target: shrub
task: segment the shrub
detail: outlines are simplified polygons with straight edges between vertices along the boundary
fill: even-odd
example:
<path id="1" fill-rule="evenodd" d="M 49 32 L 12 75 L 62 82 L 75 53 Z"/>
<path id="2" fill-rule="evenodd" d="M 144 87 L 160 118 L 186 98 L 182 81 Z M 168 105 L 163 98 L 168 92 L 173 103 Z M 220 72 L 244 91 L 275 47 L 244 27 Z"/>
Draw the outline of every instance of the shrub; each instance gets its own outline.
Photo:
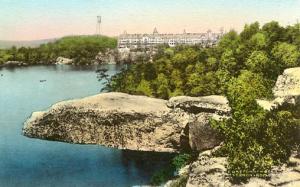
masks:
<path id="1" fill-rule="evenodd" d="M 179 154 L 174 157 L 169 167 L 162 169 L 154 173 L 154 175 L 152 176 L 150 181 L 151 185 L 160 185 L 168 180 L 170 180 L 178 171 L 180 169 L 184 166 L 189 164 L 190 163 L 196 158 L 194 154 L 182 153 L 184 154 Z M 179 184 L 184 183 L 184 177 L 178 181 Z"/>
<path id="2" fill-rule="evenodd" d="M 232 118 L 219 122 L 213 121 L 212 126 L 220 131 L 221 134 L 225 137 L 224 148 L 223 148 L 228 157 L 228 171 L 232 176 L 234 178 L 245 178 L 253 176 L 258 176 L 263 177 L 267 176 L 271 168 L 274 164 L 278 165 L 286 162 L 291 154 L 292 149 L 297 145 L 296 134 L 299 123 L 293 114 L 289 111 L 284 109 L 280 109 L 273 111 L 265 111 L 257 104 L 255 99 L 270 95 L 264 84 L 264 82 L 259 75 L 248 72 L 243 72 L 239 77 L 231 80 L 228 87 L 227 98 L 229 99 L 232 110 Z"/>

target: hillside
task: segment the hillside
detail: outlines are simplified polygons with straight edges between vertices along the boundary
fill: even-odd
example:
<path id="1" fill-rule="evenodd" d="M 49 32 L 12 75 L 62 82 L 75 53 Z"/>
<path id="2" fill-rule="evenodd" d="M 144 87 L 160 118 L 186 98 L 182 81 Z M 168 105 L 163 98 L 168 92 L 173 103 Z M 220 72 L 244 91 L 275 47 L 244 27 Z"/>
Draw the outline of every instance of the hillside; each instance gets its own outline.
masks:
<path id="1" fill-rule="evenodd" d="M 33 64 L 42 63 L 47 64 L 54 63 L 58 57 L 62 56 L 63 57 L 73 59 L 74 63 L 79 64 L 89 64 L 95 57 L 100 51 L 104 51 L 109 48 L 116 48 L 117 44 L 117 39 L 115 38 L 104 36 L 67 36 L 52 42 L 44 44 L 42 44 L 37 47 L 19 47 L 21 48 L 13 47 L 8 49 L 4 49 L 0 50 L 0 64 L 9 61 L 18 61 L 23 62 L 29 64 Z"/>

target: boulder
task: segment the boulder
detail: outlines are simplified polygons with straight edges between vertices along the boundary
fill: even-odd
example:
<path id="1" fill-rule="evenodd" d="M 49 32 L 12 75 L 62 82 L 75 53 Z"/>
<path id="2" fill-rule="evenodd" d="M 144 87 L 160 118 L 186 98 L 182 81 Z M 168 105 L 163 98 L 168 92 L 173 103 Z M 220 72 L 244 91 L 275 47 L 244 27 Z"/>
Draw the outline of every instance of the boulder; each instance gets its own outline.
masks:
<path id="1" fill-rule="evenodd" d="M 298 68 L 291 68 L 284 70 L 283 74 L 278 77 L 275 87 L 273 88 L 273 92 L 275 97 L 283 97 L 294 96 L 298 97 L 300 94 L 300 67 L 296 67 Z"/>
<path id="2" fill-rule="evenodd" d="M 264 108 L 266 110 L 271 110 L 279 107 L 286 104 L 292 105 L 296 106 L 300 104 L 300 67 L 296 67 L 298 68 L 291 68 L 284 70 L 283 74 L 279 76 L 273 89 L 273 93 L 275 97 L 275 99 L 270 101 L 266 100 L 257 100 L 258 104 Z"/>
<path id="3" fill-rule="evenodd" d="M 220 116 L 216 114 L 212 113 L 201 113 L 195 116 L 196 120 L 191 120 L 188 124 L 189 145 L 192 150 L 201 151 L 214 148 L 215 146 L 219 145 L 222 141 L 222 139 L 218 132 L 210 126 L 210 119 L 214 119 L 218 120 L 221 118 L 225 118 L 225 116 Z"/>
<path id="4" fill-rule="evenodd" d="M 180 103 L 179 100 L 186 101 L 183 97 L 177 98 L 171 98 L 170 101 L 142 96 L 137 96 L 121 93 L 112 93 L 104 93 L 81 99 L 61 102 L 52 106 L 49 110 L 41 112 L 35 112 L 25 123 L 23 130 L 24 135 L 29 137 L 83 144 L 96 144 L 123 149 L 164 152 L 177 152 L 183 150 L 191 149 L 199 151 L 212 148 L 220 143 L 219 135 L 209 126 L 209 118 L 219 119 L 225 117 L 229 114 L 229 109 L 225 101 L 214 110 L 210 100 L 189 97 L 190 105 L 180 104 L 174 106 L 170 103 Z M 189 113 L 196 105 L 203 108 L 197 112 Z M 180 106 L 185 105 L 184 111 Z"/>
<path id="5" fill-rule="evenodd" d="M 188 181 L 186 187 L 210 186 L 223 187 L 228 186 L 232 186 L 226 173 L 226 158 L 224 157 L 214 157 L 213 154 L 214 150 L 208 150 L 199 154 L 198 160 L 194 162 L 190 165 Z"/>
<path id="6" fill-rule="evenodd" d="M 201 151 L 208 149 L 211 149 L 220 144 L 222 140 L 221 137 L 216 130 L 212 129 L 210 125 L 210 120 L 212 119 L 219 120 L 229 118 L 231 109 L 229 106 L 228 101 L 224 96 L 211 95 L 213 96 L 196 97 L 180 96 L 171 98 L 167 103 L 168 107 L 173 108 L 178 108 L 190 114 L 190 119 L 187 126 L 188 130 L 189 140 L 189 145 L 192 150 Z"/>
<path id="7" fill-rule="evenodd" d="M 69 64 L 73 63 L 73 60 L 68 58 L 60 57 L 59 56 L 56 60 L 56 64 L 62 65 L 65 64 Z"/>

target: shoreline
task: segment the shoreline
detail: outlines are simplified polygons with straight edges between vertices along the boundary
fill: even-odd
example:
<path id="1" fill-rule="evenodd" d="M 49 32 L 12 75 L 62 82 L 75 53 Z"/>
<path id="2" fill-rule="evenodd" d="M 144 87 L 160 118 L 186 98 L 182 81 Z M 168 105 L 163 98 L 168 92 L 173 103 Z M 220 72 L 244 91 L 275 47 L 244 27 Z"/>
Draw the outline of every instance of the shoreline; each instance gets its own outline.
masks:
<path id="1" fill-rule="evenodd" d="M 8 64 L 1 64 L 0 66 L 0 70 L 4 68 L 9 68 L 7 69 L 12 68 L 12 69 L 17 68 L 30 67 L 39 66 L 66 66 L 64 65 L 69 66 L 80 66 L 87 67 L 92 66 L 109 65 L 123 65 L 127 63 L 120 64 L 118 63 L 115 64 L 107 63 L 91 64 L 93 63 L 89 64 L 73 64 L 75 63 L 69 64 L 64 64 L 48 63 L 36 63 L 30 64 L 24 63 L 22 64 L 14 64 L 16 65 Z"/>

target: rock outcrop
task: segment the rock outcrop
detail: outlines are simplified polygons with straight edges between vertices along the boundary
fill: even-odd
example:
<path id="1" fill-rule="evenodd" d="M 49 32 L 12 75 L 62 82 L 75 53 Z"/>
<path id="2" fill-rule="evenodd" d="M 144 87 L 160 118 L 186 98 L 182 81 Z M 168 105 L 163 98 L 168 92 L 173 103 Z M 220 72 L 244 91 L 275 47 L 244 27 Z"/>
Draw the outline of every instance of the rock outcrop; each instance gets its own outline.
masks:
<path id="1" fill-rule="evenodd" d="M 62 65 L 67 64 L 72 64 L 73 62 L 73 60 L 68 58 L 60 57 L 59 56 L 56 60 L 56 64 Z"/>
<path id="2" fill-rule="evenodd" d="M 227 118 L 230 114 L 231 109 L 228 104 L 228 100 L 223 96 L 211 95 L 212 96 L 196 97 L 180 96 L 171 98 L 167 103 L 168 107 L 173 108 L 178 108 L 190 114 L 190 119 L 187 126 L 189 144 L 192 150 L 201 151 L 201 150 L 210 149 L 221 143 L 221 140 L 218 134 L 215 130 L 211 128 L 210 123 L 210 119 L 221 120 L 219 119 Z"/>
<path id="3" fill-rule="evenodd" d="M 270 101 L 264 100 L 257 100 L 258 104 L 266 110 L 270 110 L 269 111 L 274 109 L 287 107 L 292 107 L 294 111 L 296 111 L 299 119 L 300 117 L 300 67 L 295 67 L 297 68 L 291 68 L 284 70 L 283 74 L 279 76 L 276 82 L 275 86 L 272 91 L 275 97 L 275 99 Z M 300 142 L 300 127 L 298 130 L 298 139 Z"/>
<path id="4" fill-rule="evenodd" d="M 299 97 L 300 95 L 300 67 L 296 67 L 298 68 L 291 68 L 284 70 L 283 74 L 278 77 L 276 84 L 273 90 L 274 96 L 277 97 L 285 97 L 292 96 Z"/>
<path id="5" fill-rule="evenodd" d="M 196 114 L 203 113 L 210 113 L 220 115 L 226 114 L 224 115 L 229 115 L 231 110 L 229 106 L 228 105 L 228 101 L 224 96 L 212 95 L 211 96 L 197 97 L 181 96 L 170 98 L 170 99 L 167 104 L 169 108 L 179 108 L 187 112 Z"/>
<path id="6" fill-rule="evenodd" d="M 103 53 L 101 50 L 95 57 L 94 63 L 97 64 L 131 64 L 136 63 L 150 61 L 151 63 L 153 58 L 157 53 L 156 49 L 146 50 L 138 51 L 140 50 L 133 50 L 126 48 L 122 49 L 107 49 Z"/>
<path id="7" fill-rule="evenodd" d="M 186 187 L 210 186 L 223 187 L 229 186 L 244 187 L 254 187 L 283 186 L 296 187 L 300 186 L 300 157 L 299 152 L 294 152 L 290 158 L 289 163 L 282 166 L 273 168 L 270 175 L 270 179 L 266 180 L 254 177 L 244 184 L 233 184 L 229 179 L 226 169 L 227 162 L 225 157 L 217 157 L 212 153 L 219 148 L 215 148 L 212 150 L 208 150 L 201 153 L 196 161 L 189 165 L 189 170 L 185 173 L 181 175 L 184 177 L 188 177 Z M 275 87 L 273 88 L 274 100 L 270 101 L 264 100 L 257 100 L 258 104 L 267 110 L 271 110 L 287 106 L 293 107 L 294 111 L 300 111 L 300 68 L 291 68 L 285 70 L 278 78 Z M 225 110 L 219 109 L 222 111 L 227 111 Z M 299 130 L 299 137 L 300 135 L 300 128 Z M 181 176 L 177 179 L 183 178 Z M 172 181 L 167 184 L 168 186 Z M 182 106 L 182 103 L 178 104 Z"/>
<path id="8" fill-rule="evenodd" d="M 299 105 L 300 103 L 300 67 L 296 67 L 298 68 L 291 68 L 284 70 L 283 74 L 278 77 L 275 87 L 273 89 L 273 93 L 275 97 L 275 99 L 271 101 L 261 100 L 257 100 L 258 104 L 267 110 L 271 110 L 279 107 L 285 104 L 289 104 L 295 106 Z"/>
<path id="9" fill-rule="evenodd" d="M 219 144 L 221 141 L 217 133 L 209 125 L 209 118 L 219 119 L 230 116 L 230 110 L 227 100 L 221 96 L 213 96 L 196 98 L 190 97 L 178 97 L 172 98 L 168 101 L 160 99 L 151 98 L 144 96 L 135 96 L 122 93 L 105 93 L 81 99 L 61 102 L 52 106 L 48 111 L 40 112 L 35 112 L 25 123 L 23 134 L 29 137 L 83 144 L 96 144 L 124 149 L 150 151 L 171 152 L 176 152 L 184 149 L 203 150 L 212 148 Z"/>
<path id="10" fill-rule="evenodd" d="M 100 52 L 96 55 L 95 60 L 97 63 L 95 64 L 114 64 L 118 63 L 119 59 L 118 61 L 118 55 L 119 55 L 117 50 L 115 49 L 108 49 L 104 52 Z"/>
<path id="11" fill-rule="evenodd" d="M 11 67 L 22 66 L 26 66 L 29 64 L 19 61 L 8 61 L 3 64 L 0 64 L 0 67 Z"/>
<path id="12" fill-rule="evenodd" d="M 188 178 L 186 186 L 189 187 L 210 186 L 219 187 L 228 187 L 232 186 L 241 187 L 262 187 L 275 186 L 298 187 L 300 184 L 300 158 L 293 154 L 290 159 L 289 163 L 284 165 L 280 167 L 274 167 L 271 172 L 270 179 L 266 180 L 259 178 L 251 178 L 247 183 L 241 184 L 234 184 L 229 180 L 229 176 L 226 172 L 226 168 L 227 162 L 225 157 L 219 157 L 213 156 L 213 152 L 218 148 L 213 149 L 215 150 L 210 150 L 200 153 L 198 159 L 193 163 L 189 167 L 188 174 Z"/>

